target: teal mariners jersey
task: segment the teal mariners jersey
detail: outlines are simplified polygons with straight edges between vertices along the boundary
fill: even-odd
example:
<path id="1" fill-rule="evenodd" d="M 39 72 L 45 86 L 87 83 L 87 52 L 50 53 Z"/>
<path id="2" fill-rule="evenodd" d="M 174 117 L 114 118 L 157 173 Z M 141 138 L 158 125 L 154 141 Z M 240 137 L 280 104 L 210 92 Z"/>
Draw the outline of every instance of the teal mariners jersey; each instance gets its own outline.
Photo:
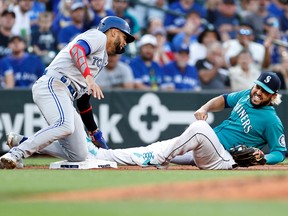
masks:
<path id="1" fill-rule="evenodd" d="M 250 101 L 250 90 L 245 90 L 243 91 L 237 92 L 226 95 L 224 95 L 227 107 L 231 107 L 233 109 L 228 119 L 224 121 L 218 126 L 214 128 L 214 129 L 221 143 L 222 143 L 226 150 L 229 150 L 230 148 L 240 144 L 243 144 L 247 146 L 255 147 L 262 149 L 265 145 L 269 145 L 270 152 L 276 151 L 285 152 L 287 151 L 286 146 L 284 133 L 284 129 L 282 123 L 277 114 L 273 106 L 265 106 L 258 108 L 253 106 Z"/>

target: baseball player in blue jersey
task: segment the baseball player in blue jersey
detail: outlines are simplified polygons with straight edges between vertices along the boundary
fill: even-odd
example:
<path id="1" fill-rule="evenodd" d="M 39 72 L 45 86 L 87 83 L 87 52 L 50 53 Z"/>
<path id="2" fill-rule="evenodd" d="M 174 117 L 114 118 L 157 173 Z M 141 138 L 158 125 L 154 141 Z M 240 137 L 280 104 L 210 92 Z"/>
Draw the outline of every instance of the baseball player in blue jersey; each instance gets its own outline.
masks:
<path id="1" fill-rule="evenodd" d="M 110 149 L 98 148 L 92 143 L 90 139 L 85 140 L 88 150 L 88 158 L 113 161 L 125 165 L 138 165 L 143 167 L 154 166 L 160 169 L 168 167 L 169 163 L 188 164 L 192 162 L 201 169 L 232 169 L 238 166 L 229 151 L 231 147 L 241 144 L 261 148 L 268 144 L 270 152 L 264 155 L 266 164 L 276 164 L 283 161 L 287 152 L 284 134 L 284 129 L 281 120 L 279 119 L 273 106 L 281 104 L 281 96 L 278 92 L 281 83 L 278 77 L 275 73 L 267 72 L 263 72 L 255 82 L 255 84 L 251 89 L 233 93 L 221 95 L 210 100 L 195 112 L 195 116 L 198 120 L 192 123 L 180 136 L 167 140 L 156 142 L 144 147 L 139 147 L 124 149 Z M 225 108 L 233 108 L 229 118 L 213 129 L 210 126 L 206 121 L 209 112 L 215 112 L 223 110 Z M 7 144 L 11 147 L 20 144 L 25 137 L 15 134 L 8 137 Z"/>
<path id="2" fill-rule="evenodd" d="M 86 133 L 83 124 L 85 125 L 94 144 L 103 148 L 108 148 L 104 139 L 93 118 L 92 108 L 89 101 L 91 95 L 95 98 L 100 99 L 104 98 L 102 91 L 95 81 L 97 76 L 101 70 L 107 63 L 107 58 L 108 54 L 119 54 L 124 52 L 127 44 L 134 41 L 134 37 L 130 33 L 130 27 L 126 21 L 116 16 L 109 16 L 102 19 L 97 29 L 91 29 L 77 36 L 66 46 L 62 49 L 51 63 L 46 69 L 43 76 L 37 80 L 32 89 L 33 99 L 43 115 L 49 126 L 42 129 L 33 135 L 23 139 L 21 145 L 13 147 L 10 151 L 1 157 L 1 164 L 2 168 L 13 169 L 22 158 L 26 158 L 37 152 L 43 152 L 58 157 L 64 158 L 69 161 L 83 161 L 87 158 Z M 79 114 L 72 104 L 75 99 L 77 106 Z"/>

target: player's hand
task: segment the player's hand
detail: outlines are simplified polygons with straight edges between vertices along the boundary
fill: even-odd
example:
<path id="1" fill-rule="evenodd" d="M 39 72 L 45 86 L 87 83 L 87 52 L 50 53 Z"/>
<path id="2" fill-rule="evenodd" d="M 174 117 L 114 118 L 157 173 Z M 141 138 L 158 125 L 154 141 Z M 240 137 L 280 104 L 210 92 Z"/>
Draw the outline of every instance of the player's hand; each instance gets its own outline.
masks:
<path id="1" fill-rule="evenodd" d="M 208 117 L 208 113 L 205 109 L 201 107 L 201 108 L 197 110 L 194 114 L 195 118 L 198 120 L 205 120 L 205 122 Z"/>
<path id="2" fill-rule="evenodd" d="M 104 98 L 104 95 L 101 89 L 95 82 L 93 77 L 89 75 L 86 77 L 86 81 L 88 88 L 88 95 L 92 94 L 93 97 L 98 99 L 100 100 Z"/>

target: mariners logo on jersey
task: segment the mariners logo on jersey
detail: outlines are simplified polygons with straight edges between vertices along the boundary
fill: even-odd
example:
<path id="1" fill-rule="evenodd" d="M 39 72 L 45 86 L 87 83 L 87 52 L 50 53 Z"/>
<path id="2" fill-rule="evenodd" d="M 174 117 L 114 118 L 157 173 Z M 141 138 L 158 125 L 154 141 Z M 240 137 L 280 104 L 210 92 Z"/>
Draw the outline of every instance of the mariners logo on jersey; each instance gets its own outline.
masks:
<path id="1" fill-rule="evenodd" d="M 283 133 L 279 138 L 279 140 L 278 140 L 280 145 L 283 147 L 286 147 L 285 137 Z"/>

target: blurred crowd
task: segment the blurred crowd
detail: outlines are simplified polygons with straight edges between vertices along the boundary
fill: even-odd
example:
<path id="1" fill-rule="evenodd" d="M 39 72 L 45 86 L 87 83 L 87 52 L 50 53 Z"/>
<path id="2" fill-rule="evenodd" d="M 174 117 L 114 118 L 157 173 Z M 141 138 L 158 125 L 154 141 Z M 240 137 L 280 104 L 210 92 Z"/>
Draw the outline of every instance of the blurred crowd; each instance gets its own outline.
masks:
<path id="1" fill-rule="evenodd" d="M 42 74 L 46 67 L 66 44 L 77 35 L 91 28 L 96 28 L 102 18 L 111 15 L 118 16 L 126 20 L 129 24 L 136 41 L 128 45 L 125 54 L 109 56 L 109 63 L 102 70 L 97 78 L 97 82 L 104 90 L 114 88 L 151 90 L 156 91 L 199 91 L 209 89 L 218 90 L 236 91 L 252 87 L 255 79 L 264 71 L 272 71 L 277 73 L 282 82 L 281 90 L 286 90 L 288 82 L 288 0 L 52 0 L 0 0 L 0 89 L 23 88 L 30 88 L 33 84 Z"/>

